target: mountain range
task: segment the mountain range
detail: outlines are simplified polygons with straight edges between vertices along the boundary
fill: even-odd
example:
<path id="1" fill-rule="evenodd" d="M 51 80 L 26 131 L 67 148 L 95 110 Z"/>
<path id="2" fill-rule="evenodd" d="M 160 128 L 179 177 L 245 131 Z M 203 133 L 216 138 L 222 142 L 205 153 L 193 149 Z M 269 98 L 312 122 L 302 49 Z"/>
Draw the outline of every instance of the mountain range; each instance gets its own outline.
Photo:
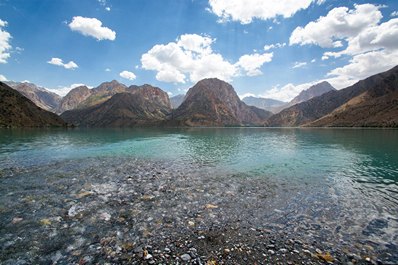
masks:
<path id="1" fill-rule="evenodd" d="M 171 101 L 167 93 L 159 88 L 150 85 L 134 86 L 128 87 L 116 81 L 106 82 L 92 89 L 82 86 L 73 89 L 63 98 L 33 84 L 8 82 L 15 90 L 3 83 L 1 85 L 3 95 L 0 99 L 1 126 L 63 126 L 67 124 L 58 117 L 44 110 L 61 113 L 61 117 L 67 122 L 76 126 L 97 127 L 146 126 L 268 126 L 272 127 L 301 126 L 325 127 L 330 126 L 365 126 L 398 127 L 398 66 L 385 72 L 372 76 L 344 89 L 336 90 L 327 82 L 317 84 L 302 92 L 290 102 L 286 103 L 269 99 L 245 98 L 242 102 L 231 85 L 219 79 L 211 78 L 202 80 L 189 89 L 185 96 L 179 95 Z M 274 107 L 284 109 L 275 114 L 264 109 Z M 245 102 L 257 106 L 248 106 Z M 9 114 L 14 118 L 8 119 Z"/>
<path id="2" fill-rule="evenodd" d="M 388 71 L 374 75 L 358 82 L 351 86 L 341 90 L 333 90 L 319 96 L 285 109 L 269 118 L 265 125 L 268 126 L 305 126 L 326 127 L 335 126 L 340 127 L 344 126 L 351 127 L 371 126 L 398 127 L 398 109 L 397 105 L 398 77 L 398 65 Z"/>
<path id="3" fill-rule="evenodd" d="M 45 110 L 39 107 L 34 103 L 26 97 L 19 92 L 13 89 L 6 84 L 0 81 L 0 127 L 63 127 L 68 126 L 60 117 L 53 113 Z"/>

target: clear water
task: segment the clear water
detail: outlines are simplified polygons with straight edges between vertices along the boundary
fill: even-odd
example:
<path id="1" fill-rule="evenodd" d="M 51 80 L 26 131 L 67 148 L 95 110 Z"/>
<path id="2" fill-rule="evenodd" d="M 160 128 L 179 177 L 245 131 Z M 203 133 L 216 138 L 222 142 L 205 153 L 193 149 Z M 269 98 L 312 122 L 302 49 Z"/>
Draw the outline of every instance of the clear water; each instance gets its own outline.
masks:
<path id="1" fill-rule="evenodd" d="M 106 157 L 110 158 L 129 157 L 166 161 L 188 167 L 193 163 L 217 173 L 261 177 L 279 184 L 274 201 L 270 202 L 275 209 L 272 213 L 259 213 L 258 219 L 266 219 L 270 223 L 282 222 L 287 230 L 292 222 L 297 228 L 303 218 L 326 225 L 335 231 L 331 236 L 336 237 L 336 242 L 348 241 L 353 238 L 365 241 L 369 244 L 386 247 L 394 253 L 398 248 L 398 130 L 370 129 L 305 129 L 231 128 L 194 128 L 190 129 L 83 129 L 61 130 L 0 130 L 0 169 L 46 165 L 65 160 L 84 161 L 85 158 Z"/>

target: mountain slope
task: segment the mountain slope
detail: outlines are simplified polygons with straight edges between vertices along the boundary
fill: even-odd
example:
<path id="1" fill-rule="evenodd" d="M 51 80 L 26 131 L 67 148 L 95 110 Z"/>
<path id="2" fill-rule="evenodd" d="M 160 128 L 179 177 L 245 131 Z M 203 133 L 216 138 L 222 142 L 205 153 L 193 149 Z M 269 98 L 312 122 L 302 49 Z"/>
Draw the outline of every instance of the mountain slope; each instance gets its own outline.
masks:
<path id="1" fill-rule="evenodd" d="M 59 105 L 61 100 L 60 96 L 41 87 L 39 87 L 32 83 L 22 82 L 4 82 L 12 88 L 16 90 L 29 99 L 38 106 L 43 109 L 48 111 L 55 112 Z"/>
<path id="2" fill-rule="evenodd" d="M 109 82 L 105 82 L 101 84 L 97 87 L 90 89 L 85 86 L 81 86 L 73 89 L 61 100 L 59 108 L 57 109 L 57 113 L 62 113 L 67 110 L 86 108 L 88 107 L 97 105 L 104 102 L 109 99 L 114 95 L 118 93 L 126 92 L 127 88 L 124 84 L 122 84 L 115 80 Z"/>
<path id="3" fill-rule="evenodd" d="M 177 95 L 170 98 L 171 105 L 173 109 L 177 109 L 182 103 L 184 101 L 185 95 Z"/>
<path id="4" fill-rule="evenodd" d="M 394 92 L 398 89 L 398 66 L 390 70 L 370 77 L 342 90 L 334 91 L 330 91 L 320 96 L 298 104 L 284 110 L 279 113 L 274 115 L 268 119 L 266 125 L 271 126 L 300 126 L 306 124 L 316 126 L 328 126 L 332 124 L 333 119 L 324 117 L 324 120 L 317 123 L 311 123 L 335 111 L 334 115 L 338 113 L 344 113 L 341 117 L 345 116 L 344 120 L 351 119 L 355 119 L 353 115 L 353 109 L 356 104 L 359 109 L 369 103 L 368 107 L 374 108 L 367 114 L 361 114 L 362 124 L 367 124 L 366 120 L 374 119 L 374 115 L 383 109 L 378 109 L 377 104 L 381 104 L 383 98 L 375 99 Z M 383 126 L 383 120 L 372 122 L 372 126 Z M 385 108 L 389 109 L 393 101 L 388 102 L 384 100 Z M 347 126 L 353 126 L 355 123 L 347 123 Z M 379 118 L 383 116 L 381 112 Z"/>
<path id="5" fill-rule="evenodd" d="M 194 87 L 189 89 L 184 101 L 173 113 L 172 118 L 178 125 L 189 126 L 234 126 L 257 125 L 262 125 L 265 119 L 271 115 L 271 113 L 254 107 L 250 107 L 240 100 L 233 88 L 230 84 L 215 78 L 210 78 L 199 81 Z"/>
<path id="6" fill-rule="evenodd" d="M 67 121 L 77 126 L 90 127 L 127 127 L 139 125 L 151 125 L 165 120 L 167 115 L 171 110 L 171 105 L 167 93 L 158 88 L 149 85 L 145 85 L 140 87 L 132 86 L 128 88 L 129 93 L 120 93 L 116 94 L 106 101 L 100 104 L 90 107 L 82 109 L 77 109 L 64 112 L 61 116 Z"/>
<path id="7" fill-rule="evenodd" d="M 4 83 L 0 82 L 0 127 L 59 127 L 68 125 L 59 117 L 55 114 L 42 109 L 34 104 L 33 102 L 21 94 Z"/>
<path id="8" fill-rule="evenodd" d="M 245 97 L 241 100 L 245 103 L 250 106 L 252 106 L 269 111 L 275 113 L 277 112 L 279 108 L 287 104 L 286 102 L 281 101 L 273 99 L 267 98 L 262 98 L 250 96 L 246 97 Z"/>
<path id="9" fill-rule="evenodd" d="M 92 95 L 92 91 L 88 88 L 85 86 L 80 86 L 73 89 L 64 97 L 62 99 L 56 111 L 58 113 L 62 113 L 65 111 L 74 109 L 78 107 L 81 103 L 82 102 Z"/>
<path id="10" fill-rule="evenodd" d="M 289 102 L 289 106 L 293 106 L 294 105 L 308 100 L 321 95 L 330 91 L 332 91 L 336 90 L 331 84 L 326 81 L 324 81 L 310 87 L 307 89 L 300 92 L 299 95 L 294 98 Z"/>

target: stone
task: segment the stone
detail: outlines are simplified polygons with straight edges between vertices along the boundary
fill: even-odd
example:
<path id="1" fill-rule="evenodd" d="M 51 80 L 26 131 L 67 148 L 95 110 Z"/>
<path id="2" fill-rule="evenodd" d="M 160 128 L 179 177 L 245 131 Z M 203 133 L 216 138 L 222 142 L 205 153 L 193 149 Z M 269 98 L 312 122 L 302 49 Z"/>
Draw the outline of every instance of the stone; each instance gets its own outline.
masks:
<path id="1" fill-rule="evenodd" d="M 184 254 L 179 257 L 184 261 L 187 262 L 191 260 L 191 256 L 188 254 Z"/>

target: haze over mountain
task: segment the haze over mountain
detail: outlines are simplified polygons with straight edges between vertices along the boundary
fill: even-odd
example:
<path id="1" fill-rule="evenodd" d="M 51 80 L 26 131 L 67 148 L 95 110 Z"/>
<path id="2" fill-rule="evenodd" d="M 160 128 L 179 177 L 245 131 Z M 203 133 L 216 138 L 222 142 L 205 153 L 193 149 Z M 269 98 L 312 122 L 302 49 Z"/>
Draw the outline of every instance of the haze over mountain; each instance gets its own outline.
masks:
<path id="1" fill-rule="evenodd" d="M 26 82 L 19 82 L 7 81 L 5 83 L 14 89 L 18 91 L 23 95 L 29 99 L 38 106 L 43 109 L 48 111 L 55 112 L 59 105 L 62 98 L 57 94 L 53 93 L 42 87 L 40 87 L 32 83 Z"/>
<path id="2" fill-rule="evenodd" d="M 315 97 L 317 97 L 323 94 L 333 90 L 337 90 L 329 83 L 330 82 L 324 81 L 313 85 L 307 89 L 302 91 L 294 98 L 288 103 L 288 106 L 292 106 L 299 103 L 304 102 Z"/>
<path id="3" fill-rule="evenodd" d="M 175 109 L 179 107 L 182 103 L 184 101 L 185 95 L 179 94 L 181 95 L 177 95 L 170 98 L 171 105 L 173 109 Z"/>
<path id="4" fill-rule="evenodd" d="M 274 113 L 278 111 L 280 107 L 281 107 L 287 104 L 287 102 L 285 102 L 269 98 L 265 98 L 250 96 L 242 98 L 244 99 L 241 100 L 247 104 L 247 105 L 252 106 L 269 111 Z"/>
<path id="5" fill-rule="evenodd" d="M 165 120 L 167 115 L 171 112 L 171 105 L 167 93 L 158 88 L 147 85 L 141 86 L 131 86 L 125 90 L 129 92 L 118 93 L 114 95 L 108 100 L 102 103 L 89 107 L 66 111 L 61 116 L 63 119 L 77 126 L 90 127 L 125 127 L 138 126 L 155 125 L 157 122 Z"/>
<path id="6" fill-rule="evenodd" d="M 61 127 L 67 125 L 62 119 L 55 114 L 48 111 L 44 110 L 36 105 L 29 99 L 3 82 L 0 82 L 0 127 Z"/>
<path id="7" fill-rule="evenodd" d="M 173 112 L 172 119 L 180 125 L 189 126 L 235 126 L 258 125 L 263 124 L 264 120 L 273 114 L 267 111 L 254 107 L 250 107 L 240 100 L 233 87 L 229 84 L 216 78 L 209 78 L 200 81 L 187 92 L 184 102 Z"/>
<path id="8" fill-rule="evenodd" d="M 397 126 L 398 122 L 398 117 L 396 95 L 398 88 L 398 65 L 388 71 L 374 75 L 344 89 L 330 91 L 320 96 L 298 104 L 284 110 L 268 119 L 266 123 L 267 126 L 300 126 L 304 125 L 311 126 Z"/>

